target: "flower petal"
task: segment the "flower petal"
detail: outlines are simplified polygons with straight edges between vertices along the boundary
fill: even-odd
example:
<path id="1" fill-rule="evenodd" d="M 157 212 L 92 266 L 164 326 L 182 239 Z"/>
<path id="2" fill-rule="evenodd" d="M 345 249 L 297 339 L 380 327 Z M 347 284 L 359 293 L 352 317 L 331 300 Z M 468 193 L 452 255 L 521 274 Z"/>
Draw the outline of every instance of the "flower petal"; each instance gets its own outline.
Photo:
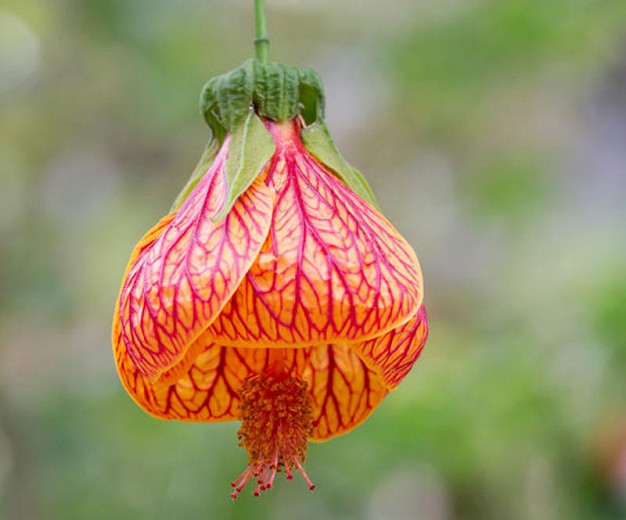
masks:
<path id="1" fill-rule="evenodd" d="M 291 142 L 291 147 L 278 148 L 268 175 L 268 182 L 276 189 L 277 197 L 270 234 L 244 280 L 209 330 L 210 334 L 222 344 L 245 347 L 294 346 L 301 347 L 319 344 L 361 340 L 378 336 L 398 326 L 415 314 L 422 301 L 423 283 L 418 261 L 412 248 L 383 216 L 318 164 L 299 142 Z"/>
<path id="2" fill-rule="evenodd" d="M 363 422 L 378 405 L 388 393 L 381 378 L 373 371 L 346 345 L 323 346 L 309 349 L 309 360 L 303 368 L 302 377 L 308 384 L 314 402 L 313 440 L 321 441 L 348 432 Z"/>
<path id="3" fill-rule="evenodd" d="M 259 177 L 238 200 L 225 219 L 217 223 L 212 220 L 220 211 L 226 199 L 227 193 L 224 172 L 224 164 L 228 150 L 228 138 L 210 169 L 157 237 L 152 230 L 140 242 L 133 253 L 119 297 L 118 316 L 121 331 L 120 339 L 140 374 L 153 381 L 181 361 L 192 342 L 215 318 L 241 281 L 260 249 L 269 231 L 274 193 Z"/>
<path id="4" fill-rule="evenodd" d="M 118 362 L 121 379 L 132 398 L 147 412 L 159 418 L 192 421 L 222 421 L 238 419 L 239 396 L 237 392 L 245 378 L 257 372 L 265 366 L 266 356 L 265 351 L 257 350 L 251 354 L 239 352 L 244 349 L 222 347 L 212 344 L 204 345 L 204 350 L 194 360 L 187 373 L 170 385 L 153 385 L 142 376 L 127 356 L 122 356 Z"/>
<path id="5" fill-rule="evenodd" d="M 393 390 L 408 373 L 421 353 L 428 336 L 428 325 L 425 307 L 422 303 L 417 313 L 411 320 L 381 336 L 351 346 L 354 352 L 363 360 L 365 364 L 377 373 L 383 380 L 388 390 Z"/>
<path id="6" fill-rule="evenodd" d="M 326 346 L 297 349 L 264 349 L 224 347 L 209 343 L 195 359 L 186 373 L 171 385 L 153 385 L 140 374 L 124 350 L 119 350 L 116 357 L 121 378 L 130 395 L 145 410 L 158 418 L 192 421 L 221 421 L 238 419 L 239 396 L 238 391 L 246 378 L 260 373 L 275 361 L 277 351 L 284 357 L 284 369 L 307 382 L 314 403 L 314 440 L 322 440 L 349 431 L 365 420 L 387 393 L 383 381 L 374 371 L 370 370 L 347 345 Z"/>

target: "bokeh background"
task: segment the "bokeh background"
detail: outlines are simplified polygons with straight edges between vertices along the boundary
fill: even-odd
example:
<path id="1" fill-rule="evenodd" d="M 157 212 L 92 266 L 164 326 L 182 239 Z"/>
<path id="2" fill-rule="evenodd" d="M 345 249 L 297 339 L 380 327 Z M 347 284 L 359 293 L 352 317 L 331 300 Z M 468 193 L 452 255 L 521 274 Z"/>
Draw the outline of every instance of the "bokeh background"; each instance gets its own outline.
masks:
<path id="1" fill-rule="evenodd" d="M 246 464 L 246 453 L 236 446 L 237 424 L 188 424 L 158 421 L 144 414 L 123 391 L 114 367 L 109 340 L 111 316 L 122 273 L 133 243 L 165 212 L 196 163 L 208 134 L 196 105 L 201 86 L 209 77 L 233 68 L 252 55 L 252 0 L 2 0 L 0 7 L 0 518 L 8 520 L 87 519 L 488 519 L 626 519 L 626 4 L 623 0 L 316 0 L 267 0 L 272 59 L 318 68 L 326 84 L 328 123 L 345 156 L 369 178 L 384 211 L 418 251 L 425 275 L 432 334 L 422 357 L 405 381 L 361 427 L 345 436 L 310 447 L 307 469 L 319 488 L 310 494 L 300 478 L 288 484 L 281 478 L 272 492 L 253 500 L 249 489 L 232 503 L 228 484 Z"/>

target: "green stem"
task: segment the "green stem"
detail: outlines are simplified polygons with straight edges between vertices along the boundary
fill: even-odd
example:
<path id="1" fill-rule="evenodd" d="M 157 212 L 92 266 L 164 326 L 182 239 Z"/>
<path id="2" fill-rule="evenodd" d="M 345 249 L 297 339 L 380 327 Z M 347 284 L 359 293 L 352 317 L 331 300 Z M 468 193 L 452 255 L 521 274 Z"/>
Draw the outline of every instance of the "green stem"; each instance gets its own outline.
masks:
<path id="1" fill-rule="evenodd" d="M 269 40 L 267 28 L 265 9 L 265 0 L 255 0 L 255 38 L 254 42 L 257 60 L 262 63 L 267 63 L 269 51 Z"/>

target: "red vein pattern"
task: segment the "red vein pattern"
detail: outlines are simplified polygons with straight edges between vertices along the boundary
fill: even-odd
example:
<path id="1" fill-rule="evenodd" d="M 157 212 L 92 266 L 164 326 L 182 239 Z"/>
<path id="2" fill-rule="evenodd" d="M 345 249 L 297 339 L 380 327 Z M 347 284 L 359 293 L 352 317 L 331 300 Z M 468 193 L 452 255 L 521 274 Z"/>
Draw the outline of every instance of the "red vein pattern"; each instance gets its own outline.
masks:
<path id="1" fill-rule="evenodd" d="M 402 379 L 406 376 L 421 353 L 428 336 L 428 325 L 425 307 L 422 303 L 417 313 L 412 319 L 400 326 L 382 335 L 351 346 L 354 352 L 383 379 L 384 383 L 389 390 L 395 389 Z"/>
<path id="2" fill-rule="evenodd" d="M 121 339 L 129 356 L 140 373 L 151 380 L 155 380 L 183 358 L 189 345 L 219 313 L 239 284 L 257 255 L 269 231 L 274 194 L 259 177 L 237 201 L 225 219 L 216 224 L 212 219 L 218 214 L 226 199 L 226 186 L 224 167 L 228 146 L 226 142 L 210 169 L 158 237 L 146 245 L 147 234 L 137 247 L 142 252 L 133 256 L 119 299 L 118 313 L 121 324 Z"/>
<path id="3" fill-rule="evenodd" d="M 305 381 L 313 402 L 313 438 L 320 441 L 358 426 L 409 371 L 425 344 L 428 329 L 423 301 L 423 282 L 416 254 L 390 223 L 314 160 L 299 140 L 299 122 L 266 123 L 275 140 L 276 154 L 246 192 L 240 196 L 224 221 L 212 222 L 226 200 L 225 162 L 229 144 L 228 137 L 211 167 L 178 211 L 165 217 L 141 239 L 131 255 L 114 315 L 112 338 L 117 366 L 124 386 L 135 401 L 148 412 L 160 418 L 193 421 L 218 421 L 239 419 L 239 391 L 245 379 L 269 369 L 278 358 L 288 373 Z"/>
<path id="4" fill-rule="evenodd" d="M 299 142 L 296 126 L 271 126 L 277 147 L 266 182 L 276 190 L 276 199 L 270 232 L 256 260 L 232 298 L 209 329 L 209 334 L 224 344 L 235 346 L 308 346 L 327 342 L 356 341 L 378 336 L 404 322 L 414 315 L 421 303 L 423 283 L 418 261 L 411 247 L 384 217 L 318 164 Z"/>
<path id="5" fill-rule="evenodd" d="M 120 372 L 125 386 L 135 401 L 151 414 L 161 418 L 191 421 L 223 421 L 237 419 L 240 399 L 237 392 L 246 378 L 261 372 L 269 365 L 269 349 L 226 347 L 208 344 L 196 358 L 186 374 L 170 385 L 154 386 L 141 375 L 126 356 L 119 355 Z M 299 349 L 282 349 L 286 370 L 291 375 L 300 377 L 307 383 L 313 402 L 314 440 L 322 440 L 349 431 L 365 420 L 388 392 L 381 378 L 372 370 L 346 345 L 324 346 Z"/>

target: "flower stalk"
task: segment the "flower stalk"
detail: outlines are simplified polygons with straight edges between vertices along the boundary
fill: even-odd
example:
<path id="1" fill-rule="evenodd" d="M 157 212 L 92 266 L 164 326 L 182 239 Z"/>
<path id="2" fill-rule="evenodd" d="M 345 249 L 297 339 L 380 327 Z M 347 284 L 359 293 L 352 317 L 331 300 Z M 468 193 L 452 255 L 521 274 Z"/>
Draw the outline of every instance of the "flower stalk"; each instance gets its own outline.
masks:
<path id="1" fill-rule="evenodd" d="M 234 499 L 249 482 L 256 482 L 255 496 L 273 487 L 276 475 L 283 472 L 289 481 L 299 472 L 311 490 L 316 488 L 304 469 L 308 442 L 326 440 L 356 428 L 404 378 L 420 354 L 428 334 L 421 270 L 415 251 L 380 212 L 366 180 L 342 157 L 324 122 L 324 95 L 321 79 L 313 69 L 270 62 L 264 0 L 255 0 L 255 58 L 207 82 L 201 94 L 201 110 L 212 132 L 201 159 L 167 215 L 143 236 L 130 256 L 113 317 L 112 342 L 120 379 L 133 399 L 147 412 L 161 419 L 204 422 L 241 420 L 238 441 L 248 452 L 248 466 L 232 483 Z"/>
<path id="2" fill-rule="evenodd" d="M 255 38 L 254 42 L 256 54 L 256 59 L 261 63 L 268 63 L 269 47 L 269 40 L 267 28 L 265 8 L 265 0 L 255 0 Z"/>

